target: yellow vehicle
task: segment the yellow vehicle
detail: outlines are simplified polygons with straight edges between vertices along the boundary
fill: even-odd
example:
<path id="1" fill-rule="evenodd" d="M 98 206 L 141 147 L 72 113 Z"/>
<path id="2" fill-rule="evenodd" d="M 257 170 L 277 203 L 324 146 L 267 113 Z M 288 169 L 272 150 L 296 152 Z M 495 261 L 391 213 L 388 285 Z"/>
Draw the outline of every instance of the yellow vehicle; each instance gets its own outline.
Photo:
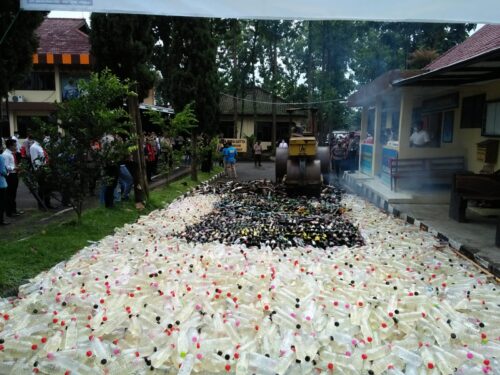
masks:
<path id="1" fill-rule="evenodd" d="M 310 133 L 305 133 L 302 135 L 293 133 L 290 139 L 288 148 L 278 148 L 276 151 L 276 159 L 275 163 L 276 171 L 276 182 L 284 182 L 287 188 L 297 190 L 306 194 L 319 195 L 322 183 L 327 182 L 330 172 L 330 156 L 328 147 L 318 147 L 316 138 Z"/>

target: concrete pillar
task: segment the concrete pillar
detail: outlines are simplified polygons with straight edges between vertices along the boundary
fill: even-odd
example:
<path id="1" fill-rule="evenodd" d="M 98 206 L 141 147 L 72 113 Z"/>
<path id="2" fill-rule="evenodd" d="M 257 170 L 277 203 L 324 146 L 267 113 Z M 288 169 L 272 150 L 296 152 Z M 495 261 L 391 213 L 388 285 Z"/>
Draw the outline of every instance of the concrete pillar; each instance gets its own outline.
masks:
<path id="1" fill-rule="evenodd" d="M 15 131 L 17 131 L 17 118 L 14 114 L 12 110 L 8 113 L 9 119 L 10 134 L 13 135 L 14 135 Z"/>
<path id="2" fill-rule="evenodd" d="M 366 139 L 367 135 L 368 119 L 368 113 L 369 107 L 365 106 L 363 107 L 362 108 L 361 116 L 360 133 L 360 146 L 358 151 L 359 155 L 358 160 L 358 171 L 361 171 L 361 164 L 362 160 L 361 149 L 362 149 L 361 145 L 364 139 Z"/>
<path id="3" fill-rule="evenodd" d="M 408 89 L 404 90 L 401 96 L 400 109 L 399 137 L 398 139 L 399 143 L 399 158 L 408 158 L 409 148 L 410 150 L 409 142 L 410 134 L 411 136 L 412 126 L 413 100 L 413 96 Z"/>
<path id="4" fill-rule="evenodd" d="M 55 95 L 57 103 L 58 102 L 62 102 L 62 94 L 61 83 L 60 70 L 58 65 L 55 65 L 54 67 L 55 81 L 55 89 L 56 95 Z"/>
<path id="5" fill-rule="evenodd" d="M 380 172 L 381 166 L 380 166 L 382 154 L 381 135 L 381 129 L 382 99 L 379 97 L 377 97 L 375 107 L 375 112 L 374 131 L 373 138 L 374 136 L 373 155 L 373 163 L 372 174 L 376 175 Z"/>
<path id="6" fill-rule="evenodd" d="M 368 107 L 366 106 L 365 105 L 362 109 L 361 115 L 360 134 L 360 139 L 362 140 L 366 139 L 367 134 L 368 116 Z"/>

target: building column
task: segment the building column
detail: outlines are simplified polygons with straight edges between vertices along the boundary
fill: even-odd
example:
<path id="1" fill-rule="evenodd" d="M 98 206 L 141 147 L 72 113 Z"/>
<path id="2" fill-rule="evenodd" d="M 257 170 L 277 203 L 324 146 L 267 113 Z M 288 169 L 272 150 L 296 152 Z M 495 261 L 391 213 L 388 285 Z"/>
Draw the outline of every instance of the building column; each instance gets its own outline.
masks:
<path id="1" fill-rule="evenodd" d="M 360 139 L 362 140 L 366 139 L 367 134 L 368 116 L 368 107 L 366 106 L 365 105 L 362 109 L 361 117 L 360 132 Z"/>
<path id="2" fill-rule="evenodd" d="M 60 70 L 58 65 L 55 65 L 54 67 L 55 81 L 55 87 L 56 101 L 58 102 L 62 102 L 62 92 L 61 83 Z"/>
<path id="3" fill-rule="evenodd" d="M 11 136 L 14 135 L 14 134 L 17 129 L 17 119 L 14 114 L 12 110 L 8 112 L 9 122 L 10 132 Z"/>
<path id="4" fill-rule="evenodd" d="M 367 136 L 368 119 L 368 115 L 369 107 L 367 106 L 363 106 L 362 108 L 360 126 L 360 133 L 359 148 L 358 167 L 358 171 L 362 171 L 362 167 L 361 166 L 363 158 L 362 148 L 362 144 L 363 140 L 365 140 Z"/>
<path id="5" fill-rule="evenodd" d="M 379 97 L 377 97 L 375 105 L 375 113 L 374 130 L 373 139 L 374 137 L 373 148 L 373 162 L 372 175 L 376 175 L 380 172 L 381 166 L 382 149 L 381 140 L 381 134 L 382 128 L 381 130 L 382 99 Z"/>
<path id="6" fill-rule="evenodd" d="M 409 141 L 412 130 L 413 97 L 409 91 L 404 90 L 401 96 L 400 109 L 399 135 L 398 139 L 399 143 L 399 158 L 407 158 L 408 152 L 410 147 L 409 145 Z"/>

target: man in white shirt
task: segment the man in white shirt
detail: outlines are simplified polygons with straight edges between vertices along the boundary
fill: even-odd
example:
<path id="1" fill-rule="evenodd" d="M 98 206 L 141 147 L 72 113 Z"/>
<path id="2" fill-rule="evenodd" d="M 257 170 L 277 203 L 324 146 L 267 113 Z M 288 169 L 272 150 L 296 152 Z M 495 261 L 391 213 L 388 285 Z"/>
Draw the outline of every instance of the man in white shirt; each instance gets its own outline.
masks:
<path id="1" fill-rule="evenodd" d="M 44 150 L 40 144 L 36 141 L 35 142 L 34 140 L 29 149 L 29 153 L 31 158 L 32 165 L 35 170 L 39 169 L 42 166 L 46 164 L 46 159 Z"/>
<path id="2" fill-rule="evenodd" d="M 1 155 L 4 159 L 7 171 L 7 175 L 6 179 L 8 184 L 6 192 L 5 212 L 8 217 L 18 216 L 24 212 L 20 211 L 17 211 L 16 199 L 18 186 L 19 182 L 17 173 L 18 169 L 16 159 L 17 143 L 14 139 L 10 139 L 6 141 L 6 147 L 5 151 Z"/>
<path id="3" fill-rule="evenodd" d="M 423 129 L 423 121 L 419 122 L 414 132 L 410 137 L 410 146 L 415 147 L 423 147 L 429 144 L 430 143 L 430 139 L 429 135 L 427 131 Z"/>
<path id="4" fill-rule="evenodd" d="M 19 154 L 21 149 L 21 145 L 19 141 L 19 135 L 17 132 L 10 138 L 16 141 L 16 153 L 18 153 Z"/>
<path id="5" fill-rule="evenodd" d="M 32 144 L 32 140 L 31 135 L 28 135 L 24 141 L 21 148 L 24 148 L 25 156 L 31 163 L 30 151 L 30 148 Z"/>
<path id="6" fill-rule="evenodd" d="M 287 142 L 283 139 L 282 140 L 278 147 L 281 148 L 288 148 L 288 146 Z"/>
<path id="7" fill-rule="evenodd" d="M 50 191 L 48 177 L 44 171 L 39 170 L 48 162 L 46 153 L 42 147 L 37 141 L 33 141 L 29 151 L 31 159 L 32 165 L 35 171 L 39 171 L 37 174 L 38 191 L 38 195 L 37 200 L 39 199 L 38 205 L 40 209 L 52 208 L 50 201 Z"/>

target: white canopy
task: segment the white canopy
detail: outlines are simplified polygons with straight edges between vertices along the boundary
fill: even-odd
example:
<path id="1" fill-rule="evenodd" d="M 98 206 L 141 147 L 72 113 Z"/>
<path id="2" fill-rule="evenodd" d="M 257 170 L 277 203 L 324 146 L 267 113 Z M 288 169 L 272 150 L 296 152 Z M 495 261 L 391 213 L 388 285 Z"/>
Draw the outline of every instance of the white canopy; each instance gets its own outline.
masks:
<path id="1" fill-rule="evenodd" d="M 500 23 L 500 5 L 499 0 L 87 0 L 86 0 L 20 0 L 22 8 L 26 10 L 40 10 L 49 11 L 53 10 L 116 13 L 144 14 L 224 18 L 259 19 L 355 20 L 405 21 L 412 22 Z"/>

